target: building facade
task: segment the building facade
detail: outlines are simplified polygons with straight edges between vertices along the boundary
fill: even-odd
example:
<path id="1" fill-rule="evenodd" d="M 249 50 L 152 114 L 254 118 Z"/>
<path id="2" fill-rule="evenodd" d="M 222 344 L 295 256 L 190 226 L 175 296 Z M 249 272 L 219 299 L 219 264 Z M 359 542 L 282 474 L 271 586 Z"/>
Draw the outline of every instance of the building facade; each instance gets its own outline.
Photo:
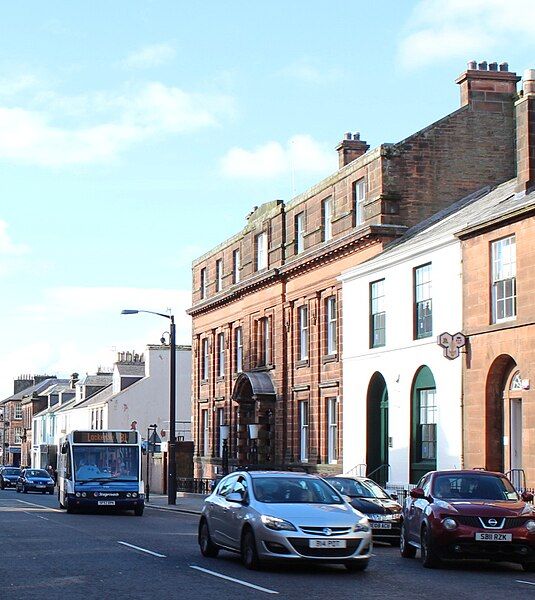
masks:
<path id="1" fill-rule="evenodd" d="M 470 339 L 464 373 L 464 453 L 466 466 L 509 472 L 515 483 L 520 486 L 535 486 L 535 347 L 533 343 L 535 332 L 535 70 L 527 70 L 524 75 L 523 91 L 516 103 L 517 143 L 517 176 L 495 191 L 500 195 L 499 210 L 485 214 L 460 232 L 464 270 L 464 330 Z"/>
<path id="2" fill-rule="evenodd" d="M 342 463 L 343 387 L 341 355 L 343 327 L 340 273 L 370 258 L 412 226 L 482 186 L 501 182 L 514 176 L 514 103 L 518 78 L 503 65 L 472 64 L 457 81 L 461 87 L 461 108 L 397 144 L 384 144 L 371 151 L 358 135 L 349 135 L 337 146 L 340 170 L 286 204 L 279 200 L 255 207 L 242 231 L 193 262 L 193 302 L 189 313 L 193 318 L 193 365 L 194 435 L 196 443 L 196 474 L 211 477 L 221 468 L 223 448 L 228 449 L 232 465 L 257 462 L 309 464 L 319 471 L 340 471 Z"/>

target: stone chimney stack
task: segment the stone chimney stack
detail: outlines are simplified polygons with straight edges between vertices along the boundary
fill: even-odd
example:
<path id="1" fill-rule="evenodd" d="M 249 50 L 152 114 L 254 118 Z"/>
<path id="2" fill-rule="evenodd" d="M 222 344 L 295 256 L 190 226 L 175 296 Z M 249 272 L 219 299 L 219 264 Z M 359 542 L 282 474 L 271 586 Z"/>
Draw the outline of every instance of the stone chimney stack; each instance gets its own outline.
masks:
<path id="1" fill-rule="evenodd" d="M 360 133 L 356 133 L 352 134 L 348 132 L 345 135 L 343 139 L 336 148 L 339 158 L 339 169 L 363 155 L 369 149 L 369 145 L 364 141 L 360 140 Z"/>
<path id="2" fill-rule="evenodd" d="M 489 64 L 485 61 L 478 63 L 474 60 L 469 62 L 467 70 L 457 78 L 456 83 L 460 85 L 461 99 L 461 106 L 470 105 L 473 109 L 502 113 L 506 110 L 512 110 L 512 103 L 516 96 L 516 85 L 520 78 L 513 72 L 509 72 L 507 62 L 499 65 L 495 62 Z"/>
<path id="3" fill-rule="evenodd" d="M 516 110 L 517 184 L 516 191 L 528 193 L 535 190 L 535 69 L 528 69 L 524 72 L 523 81 L 523 87 L 520 98 L 515 105 Z"/>
<path id="4" fill-rule="evenodd" d="M 71 374 L 70 381 L 70 387 L 71 389 L 75 389 L 76 382 L 79 380 L 79 374 L 76 372 L 75 372 Z"/>

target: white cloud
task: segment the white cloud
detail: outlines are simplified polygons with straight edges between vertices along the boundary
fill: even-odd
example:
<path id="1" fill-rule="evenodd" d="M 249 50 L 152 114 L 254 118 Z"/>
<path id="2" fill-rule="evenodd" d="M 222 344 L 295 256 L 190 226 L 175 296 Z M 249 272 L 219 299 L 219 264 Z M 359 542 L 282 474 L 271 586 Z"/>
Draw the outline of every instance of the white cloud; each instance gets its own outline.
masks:
<path id="1" fill-rule="evenodd" d="M 163 332 L 169 331 L 169 320 L 151 314 L 121 315 L 121 310 L 125 308 L 145 309 L 166 314 L 170 308 L 175 317 L 177 332 L 177 344 L 191 344 L 191 319 L 184 313 L 191 301 L 191 292 L 187 290 L 127 287 L 79 287 L 59 286 L 46 289 L 37 298 L 34 304 L 23 305 L 1 324 L 4 337 L 11 341 L 0 348 L 0 400 L 11 392 L 13 379 L 21 373 L 43 374 L 56 374 L 64 377 L 75 371 L 80 373 L 95 372 L 99 366 L 108 367 L 112 365 L 116 351 L 127 350 L 143 352 L 147 344 L 158 343 Z"/>
<path id="2" fill-rule="evenodd" d="M 158 66 L 170 61 L 176 56 L 176 50 L 172 45 L 167 43 L 159 43 L 161 44 L 148 45 L 141 48 L 130 54 L 121 62 L 121 66 L 131 69 L 145 69 Z"/>
<path id="3" fill-rule="evenodd" d="M 29 251 L 29 247 L 24 244 L 20 244 L 13 242 L 13 241 L 8 233 L 8 224 L 4 221 L 0 219 L 0 257 L 11 256 L 17 256 L 25 254 Z"/>
<path id="4" fill-rule="evenodd" d="M 4 77 L 0 78 L 0 96 L 7 97 L 16 95 L 22 92 L 26 92 L 30 89 L 35 88 L 39 83 L 37 77 L 31 74 L 20 74 L 13 77 Z"/>
<path id="5" fill-rule="evenodd" d="M 457 57 L 480 60 L 493 60 L 488 54 L 502 48 L 506 49 L 512 38 L 517 43 L 526 43 L 535 46 L 535 37 L 533 33 L 533 24 L 535 20 L 535 2 L 531 0 L 467 0 L 421 0 L 416 6 L 409 20 L 410 26 L 409 32 L 401 41 L 399 48 L 399 60 L 405 68 L 415 68 L 441 60 Z"/>
<path id="6" fill-rule="evenodd" d="M 307 83 L 320 85 L 321 84 L 332 83 L 341 79 L 344 75 L 344 71 L 338 67 L 322 68 L 314 64 L 309 59 L 301 59 L 288 65 L 281 70 L 280 74 L 286 77 Z"/>
<path id="7" fill-rule="evenodd" d="M 66 165 L 95 163 L 112 160 L 132 145 L 157 136 L 181 134 L 216 125 L 220 116 L 231 112 L 231 100 L 227 97 L 189 93 L 177 88 L 154 82 L 120 93 L 91 93 L 70 98 L 47 92 L 38 93 L 32 100 L 30 107 L 16 107 L 0 106 L 0 159 L 39 165 L 57 167 Z M 72 127 L 66 122 L 66 118 L 77 116 Z"/>
<path id="8" fill-rule="evenodd" d="M 269 178 L 279 176 L 293 171 L 303 173 L 324 173 L 335 169 L 337 163 L 335 154 L 333 150 L 316 141 L 309 135 L 300 134 L 292 137 L 284 145 L 275 141 L 268 142 L 252 150 L 237 148 L 230 149 L 221 161 L 221 169 L 224 175 L 231 178 Z"/>

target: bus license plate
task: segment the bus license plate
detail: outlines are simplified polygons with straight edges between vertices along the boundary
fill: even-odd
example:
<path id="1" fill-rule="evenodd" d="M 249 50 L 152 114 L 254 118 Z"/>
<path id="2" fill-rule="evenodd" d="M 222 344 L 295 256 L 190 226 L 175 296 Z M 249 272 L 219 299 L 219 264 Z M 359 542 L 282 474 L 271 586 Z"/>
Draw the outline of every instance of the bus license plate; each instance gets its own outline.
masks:
<path id="1" fill-rule="evenodd" d="M 371 522 L 371 525 L 372 529 L 391 529 L 393 524 L 389 523 L 375 522 Z"/>
<path id="2" fill-rule="evenodd" d="M 309 547 L 314 548 L 346 548 L 346 540 L 329 540 L 317 539 L 309 540 Z"/>
<path id="3" fill-rule="evenodd" d="M 98 501 L 98 505 L 101 506 L 115 506 L 115 501 L 111 501 L 107 500 L 106 501 L 102 500 L 103 501 Z"/>
<path id="4" fill-rule="evenodd" d="M 512 540 L 512 534 L 508 533 L 502 533 L 480 532 L 476 532 L 475 535 L 475 541 L 490 541 L 511 542 Z"/>

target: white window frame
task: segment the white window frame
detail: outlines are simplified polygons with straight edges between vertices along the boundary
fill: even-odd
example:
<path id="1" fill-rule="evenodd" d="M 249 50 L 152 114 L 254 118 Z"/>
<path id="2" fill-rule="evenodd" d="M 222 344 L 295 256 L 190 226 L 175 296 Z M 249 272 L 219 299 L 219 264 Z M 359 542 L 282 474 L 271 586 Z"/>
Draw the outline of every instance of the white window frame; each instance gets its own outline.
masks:
<path id="1" fill-rule="evenodd" d="M 256 270 L 259 271 L 268 267 L 267 244 L 267 232 L 262 232 L 256 236 L 255 242 L 256 250 Z"/>
<path id="2" fill-rule="evenodd" d="M 326 315 L 326 324 L 327 332 L 326 330 L 327 354 L 329 355 L 333 355 L 337 353 L 337 309 L 336 296 L 332 296 L 326 299 L 327 308 Z"/>
<path id="3" fill-rule="evenodd" d="M 299 454 L 301 462 L 308 462 L 309 458 L 309 400 L 299 402 L 299 417 L 300 435 Z"/>
<path id="4" fill-rule="evenodd" d="M 208 338 L 203 338 L 201 342 L 202 355 L 201 372 L 201 381 L 207 381 L 209 377 L 209 342 Z"/>
<path id="5" fill-rule="evenodd" d="M 414 289 L 415 305 L 414 309 L 415 319 L 415 339 L 421 339 L 432 336 L 432 264 L 428 263 L 414 268 Z M 421 321 L 417 318 L 420 312 L 420 308 L 424 311 L 426 311 L 431 323 L 431 331 L 427 330 L 421 331 L 419 326 Z"/>
<path id="6" fill-rule="evenodd" d="M 370 348 L 383 347 L 386 345 L 386 308 L 385 285 L 385 279 L 370 282 Z M 380 330 L 381 328 L 376 327 L 376 322 L 375 317 L 380 315 L 384 316 L 383 338 L 382 343 L 375 343 L 375 332 Z"/>
<path id="7" fill-rule="evenodd" d="M 304 250 L 304 235 L 305 213 L 300 211 L 295 217 L 295 250 L 296 254 L 302 253 Z"/>
<path id="8" fill-rule="evenodd" d="M 216 292 L 218 292 L 222 291 L 223 287 L 223 263 L 222 259 L 218 259 L 217 261 L 216 259 L 216 282 L 215 280 L 216 288 Z"/>
<path id="9" fill-rule="evenodd" d="M 491 243 L 491 265 L 492 271 L 491 275 L 492 279 L 491 283 L 492 297 L 492 322 L 497 323 L 515 320 L 517 315 L 516 264 L 516 239 L 514 234 Z"/>
<path id="10" fill-rule="evenodd" d="M 220 426 L 225 424 L 225 411 L 224 407 L 218 407 L 216 410 L 217 433 L 218 445 L 218 457 L 223 457 L 223 441 L 221 435 L 221 431 Z"/>
<path id="11" fill-rule="evenodd" d="M 327 424 L 328 428 L 327 437 L 327 459 L 329 464 L 336 464 L 338 460 L 338 397 L 329 397 L 327 400 Z"/>
<path id="12" fill-rule="evenodd" d="M 309 340 L 308 329 L 308 306 L 304 305 L 298 308 L 298 326 L 299 330 L 298 349 L 298 360 L 307 360 L 309 352 L 308 351 Z"/>
<path id="13" fill-rule="evenodd" d="M 17 402 L 14 406 L 14 420 L 19 420 L 23 418 L 23 411 L 21 402 Z"/>
<path id="14" fill-rule="evenodd" d="M 233 251 L 233 283 L 239 283 L 240 279 L 241 260 L 240 253 L 240 249 L 238 248 Z"/>
<path id="15" fill-rule="evenodd" d="M 261 321 L 261 325 L 262 329 L 261 333 L 262 337 L 262 355 L 264 365 L 271 365 L 271 321 L 269 317 L 264 317 Z"/>
<path id="16" fill-rule="evenodd" d="M 202 447 L 202 456 L 209 456 L 209 409 L 201 409 L 201 417 L 202 439 L 203 442 Z"/>
<path id="17" fill-rule="evenodd" d="M 355 221 L 355 226 L 361 226 L 364 222 L 364 205 L 366 198 L 366 178 L 361 179 L 356 181 L 353 187 L 354 201 Z"/>
<path id="18" fill-rule="evenodd" d="M 322 205 L 322 221 L 323 241 L 328 241 L 332 239 L 332 211 L 333 203 L 332 196 L 323 200 Z"/>
<path id="19" fill-rule="evenodd" d="M 14 443 L 17 444 L 21 444 L 22 442 L 22 437 L 24 434 L 24 428 L 22 427 L 15 427 L 14 430 Z"/>
<path id="20" fill-rule="evenodd" d="M 237 327 L 235 330 L 236 357 L 236 372 L 239 373 L 243 371 L 243 332 L 242 327 Z"/>
<path id="21" fill-rule="evenodd" d="M 201 299 L 202 299 L 206 298 L 207 294 L 207 271 L 206 267 L 203 267 L 200 271 L 200 293 Z"/>
<path id="22" fill-rule="evenodd" d="M 218 377 L 221 378 L 225 376 L 225 334 L 222 332 L 218 334 L 217 342 L 218 344 Z"/>

